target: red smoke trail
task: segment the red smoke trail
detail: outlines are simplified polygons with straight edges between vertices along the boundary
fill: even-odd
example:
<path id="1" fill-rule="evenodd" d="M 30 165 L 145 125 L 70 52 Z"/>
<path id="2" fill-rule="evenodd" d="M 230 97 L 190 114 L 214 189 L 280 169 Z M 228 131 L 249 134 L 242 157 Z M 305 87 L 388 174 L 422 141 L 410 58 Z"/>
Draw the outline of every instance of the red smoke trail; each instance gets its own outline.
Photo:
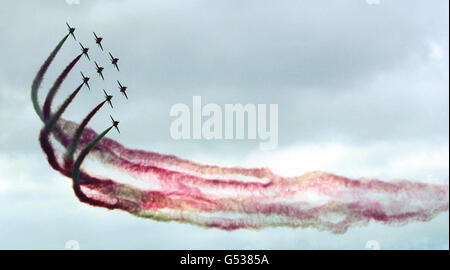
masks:
<path id="1" fill-rule="evenodd" d="M 41 146 L 43 150 L 47 155 L 48 161 L 52 168 L 61 172 L 65 175 L 57 161 L 56 156 L 54 152 L 53 146 L 51 144 L 49 140 L 49 134 L 55 126 L 56 123 L 63 113 L 73 100 L 79 92 L 83 85 L 84 84 L 80 84 L 64 102 L 53 116 L 46 124 L 42 129 L 40 133 L 39 139 Z M 61 130 L 58 126 L 54 129 L 56 133 L 61 134 Z M 44 118 L 48 118 L 44 114 Z"/>
<path id="2" fill-rule="evenodd" d="M 143 168 L 155 166 L 161 167 L 170 170 L 175 170 L 185 172 L 190 174 L 209 178 L 229 176 L 239 176 L 253 178 L 259 182 L 272 178 L 277 178 L 268 168 L 256 168 L 226 167 L 222 167 L 211 165 L 198 164 L 191 161 L 182 159 L 172 155 L 166 155 L 142 150 L 128 149 L 117 142 L 106 138 L 105 138 L 97 144 L 96 149 L 101 151 L 102 154 L 108 156 L 108 163 L 112 164 L 128 171 L 140 171 L 135 168 Z M 82 137 L 78 146 L 79 151 L 98 134 L 94 132 L 92 133 L 86 133 L 86 136 Z M 74 129 L 77 124 L 65 121 L 63 123 L 68 126 L 67 129 Z"/>
<path id="3" fill-rule="evenodd" d="M 101 201 L 111 209 L 124 209 L 138 216 L 150 217 L 160 220 L 175 220 L 207 227 L 216 227 L 227 230 L 242 228 L 260 228 L 268 226 L 312 227 L 322 230 L 328 230 L 335 233 L 344 233 L 350 226 L 365 225 L 372 219 L 386 224 L 405 224 L 412 221 L 427 221 L 439 213 L 448 210 L 448 185 L 435 185 L 405 181 L 393 182 L 385 182 L 375 179 L 353 179 L 321 172 L 315 172 L 296 177 L 286 178 L 272 174 L 266 174 L 267 181 L 244 181 L 240 175 L 231 177 L 226 174 L 220 179 L 201 177 L 175 170 L 167 170 L 155 162 L 155 153 L 150 153 L 148 157 L 157 165 L 144 165 L 127 161 L 114 168 L 124 168 L 133 183 L 122 184 L 112 179 L 107 180 L 107 186 L 100 178 L 80 186 L 86 197 Z M 109 160 L 114 159 L 110 153 L 116 153 L 118 143 L 110 139 L 104 138 L 93 151 L 95 157 L 110 165 Z M 97 137 L 97 133 L 87 128 L 83 133 L 81 141 L 83 146 Z M 61 119 L 61 130 L 72 130 L 78 125 Z M 139 150 L 139 156 L 144 159 L 143 152 Z M 251 171 L 245 171 L 248 176 Z M 135 150 L 127 149 L 130 153 Z"/>
<path id="4" fill-rule="evenodd" d="M 113 174 L 118 171 L 121 175 L 110 179 L 94 177 L 92 170 L 81 171 L 79 182 L 74 184 L 74 189 L 80 201 L 110 209 L 120 209 L 141 217 L 146 217 L 162 221 L 176 221 L 229 230 L 244 228 L 262 228 L 270 226 L 311 227 L 336 233 L 343 233 L 351 226 L 367 225 L 371 219 L 385 224 L 402 225 L 414 221 L 427 221 L 444 211 L 449 211 L 448 185 L 436 185 L 406 181 L 384 182 L 377 179 L 353 179 L 322 172 L 314 172 L 295 177 L 282 177 L 274 174 L 267 169 L 222 168 L 217 166 L 202 165 L 174 157 L 151 152 L 129 149 L 110 139 L 104 138 L 97 145 L 90 143 L 99 136 L 92 129 L 86 128 L 82 131 L 76 123 L 60 119 L 52 131 L 56 139 L 67 149 L 77 131 L 82 135 L 78 147 L 81 151 L 81 162 L 87 155 L 86 146 L 92 147 L 91 156 L 112 167 Z M 52 166 L 66 175 L 73 173 L 63 169 L 57 160 L 64 160 L 64 151 L 55 151 L 48 140 L 48 136 L 41 142 Z M 48 107 L 48 115 L 50 115 L 50 104 Z"/>
<path id="5" fill-rule="evenodd" d="M 100 109 L 106 102 L 106 100 L 96 106 L 83 120 L 76 130 L 72 138 L 71 137 L 71 142 L 65 154 L 64 163 L 65 161 L 65 168 L 68 169 L 72 167 L 73 160 L 73 156 L 79 142 L 81 136 L 84 130 L 89 122 L 92 118 Z"/>
<path id="6" fill-rule="evenodd" d="M 99 190 L 107 190 L 109 191 L 127 188 L 115 183 L 111 180 L 105 179 L 99 179 L 91 176 L 80 170 L 78 171 L 80 178 L 80 182 L 74 184 L 74 189 L 75 193 L 79 199 L 81 201 L 89 204 L 95 206 L 103 207 L 111 209 L 122 209 L 131 212 L 131 209 L 127 202 L 122 200 L 116 200 L 117 202 L 113 204 L 106 203 L 101 200 L 94 198 L 96 196 L 88 197 L 81 191 L 80 184 L 83 185 L 95 186 Z M 54 148 L 50 142 L 49 137 L 51 131 L 58 137 L 61 137 L 62 132 L 59 126 L 54 127 L 50 126 L 50 120 L 42 129 L 40 133 L 39 140 L 42 148 L 47 157 L 48 161 L 52 168 L 58 171 L 63 175 L 68 177 L 72 177 L 72 169 L 67 167 L 63 168 L 59 163 Z M 94 108 L 90 115 L 86 117 L 84 122 L 88 122 L 87 118 L 91 118 L 101 107 L 106 102 L 102 102 Z M 64 104 L 69 104 L 75 93 L 81 88 L 77 88 L 72 95 L 67 98 Z M 85 157 L 88 153 L 84 153 Z"/>
<path id="7" fill-rule="evenodd" d="M 45 127 L 48 131 L 50 131 L 67 108 L 82 88 L 83 84 L 80 84 L 72 93 L 63 103 L 58 109 L 57 111 L 46 124 Z"/>
<path id="8" fill-rule="evenodd" d="M 74 185 L 74 191 L 80 201 L 90 204 L 90 205 L 102 207 L 110 209 L 121 209 L 132 213 L 132 207 L 130 207 L 130 203 L 125 200 L 118 200 L 114 203 L 110 203 L 111 199 L 107 200 L 106 196 L 95 196 L 87 197 L 81 190 L 81 186 L 85 185 L 91 187 L 95 187 L 97 190 L 105 192 L 105 191 L 110 192 L 114 190 L 123 190 L 128 187 L 114 182 L 108 179 L 100 179 L 91 176 L 80 170 L 80 182 Z M 72 175 L 72 170 L 63 168 L 59 163 L 53 147 L 49 140 L 49 133 L 47 132 L 47 128 L 44 127 L 41 131 L 39 139 L 42 148 L 47 157 L 48 161 L 52 168 L 58 171 L 63 175 L 70 178 Z"/>
<path id="9" fill-rule="evenodd" d="M 61 129 L 56 123 L 64 111 L 82 87 L 78 87 L 64 102 L 52 119 L 45 124 L 40 133 L 39 140 L 42 148 L 47 157 L 51 167 L 65 175 L 70 178 L 72 171 L 64 170 L 58 162 L 54 149 L 49 139 L 50 132 L 54 133 L 59 138 L 63 137 Z M 39 104 L 37 95 L 44 76 L 54 58 L 59 51 L 69 35 L 68 33 L 58 44 L 45 61 L 34 78 L 31 88 L 31 97 L 35 111 L 42 121 L 44 121 L 44 117 L 41 106 Z M 121 184 L 115 184 L 112 180 L 98 179 L 90 176 L 81 171 L 80 174 L 81 179 L 80 180 L 81 184 L 86 184 L 91 185 L 94 183 L 99 190 L 113 190 L 113 185 L 118 186 L 114 189 L 120 188 Z M 54 95 L 76 62 L 80 59 L 79 55 L 63 72 L 55 83 L 51 91 Z M 126 202 L 111 206 L 92 199 L 88 199 L 87 202 L 93 205 L 105 207 L 111 209 L 116 208 L 131 212 L 131 207 Z M 47 120 L 51 114 L 50 110 L 52 98 L 50 92 L 46 100 L 49 101 L 47 106 L 48 110 L 46 116 Z M 104 102 L 103 102 L 95 108 L 87 118 L 91 118 Z M 84 196 L 79 199 L 83 201 Z M 88 119 L 82 122 L 88 122 Z M 66 137 L 66 143 L 69 141 Z"/>
<path id="10" fill-rule="evenodd" d="M 64 175 L 66 175 L 59 164 L 57 160 L 57 158 L 54 149 L 49 140 L 49 134 L 46 129 L 45 127 L 40 131 L 39 141 L 42 149 L 47 156 L 48 161 L 52 168 L 60 172 Z"/>
<path id="11" fill-rule="evenodd" d="M 83 54 L 79 54 L 64 70 L 57 79 L 51 89 L 50 89 L 45 101 L 43 109 L 44 120 L 45 118 L 46 120 L 50 118 L 50 111 L 53 99 L 64 80 L 75 65 L 79 60 Z"/>
<path id="12" fill-rule="evenodd" d="M 39 140 L 44 153 L 46 153 L 48 161 L 52 168 L 58 171 L 65 176 L 71 177 L 72 171 L 71 165 L 73 165 L 72 162 L 68 162 L 64 158 L 65 164 L 64 169 L 59 163 L 53 147 L 49 139 L 50 132 L 53 132 L 57 137 L 62 135 L 61 127 L 55 125 L 62 114 L 80 90 L 83 84 L 79 85 L 63 103 L 58 110 L 42 129 L 40 133 Z M 80 188 L 80 182 L 78 181 L 74 186 L 75 193 L 80 200 L 80 201 L 88 203 L 92 205 L 109 208 L 114 207 L 93 198 L 90 198 L 83 194 Z M 82 178 L 82 183 L 99 183 L 100 179 L 91 176 L 77 169 L 77 176 Z M 86 116 L 82 123 L 85 126 L 106 101 L 103 101 L 92 110 L 91 113 Z M 82 157 L 79 165 L 88 153 L 89 152 L 82 152 L 79 158 Z M 82 133 L 84 128 L 81 125 L 76 132 Z"/>

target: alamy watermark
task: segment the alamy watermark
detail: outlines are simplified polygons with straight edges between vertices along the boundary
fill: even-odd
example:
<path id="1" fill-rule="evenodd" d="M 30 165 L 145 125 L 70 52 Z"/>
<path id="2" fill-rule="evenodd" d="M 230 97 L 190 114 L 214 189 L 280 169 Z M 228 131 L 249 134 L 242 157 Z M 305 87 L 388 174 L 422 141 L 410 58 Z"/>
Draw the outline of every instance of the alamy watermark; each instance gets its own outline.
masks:
<path id="1" fill-rule="evenodd" d="M 69 5 L 79 5 L 80 4 L 80 0 L 65 0 L 65 2 Z"/>
<path id="2" fill-rule="evenodd" d="M 193 96 L 192 111 L 188 105 L 180 103 L 172 105 L 169 116 L 176 117 L 170 125 L 170 134 L 173 139 L 178 140 L 188 140 L 192 139 L 197 140 L 203 139 L 210 140 L 241 140 L 245 139 L 252 140 L 260 139 L 259 146 L 261 150 L 268 150 L 275 149 L 278 144 L 278 104 L 270 104 L 268 109 L 266 104 L 225 104 L 223 109 L 218 104 L 210 103 L 202 107 L 201 96 Z"/>
<path id="3" fill-rule="evenodd" d="M 379 5 L 380 4 L 380 0 L 366 0 L 366 3 L 370 5 Z"/>
<path id="4" fill-rule="evenodd" d="M 80 245 L 78 241 L 76 240 L 69 240 L 65 243 L 65 247 L 66 249 L 75 250 L 80 250 Z"/>
<path id="5" fill-rule="evenodd" d="M 366 249 L 375 250 L 380 250 L 381 248 L 381 247 L 378 241 L 376 240 L 370 240 L 366 242 L 365 247 Z"/>

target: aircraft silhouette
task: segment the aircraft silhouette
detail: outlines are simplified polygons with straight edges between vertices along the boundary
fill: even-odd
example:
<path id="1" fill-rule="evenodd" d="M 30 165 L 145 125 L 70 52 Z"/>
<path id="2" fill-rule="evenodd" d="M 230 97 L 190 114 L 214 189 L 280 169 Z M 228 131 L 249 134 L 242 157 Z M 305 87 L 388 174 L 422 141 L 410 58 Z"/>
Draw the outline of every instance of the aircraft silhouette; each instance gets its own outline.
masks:
<path id="1" fill-rule="evenodd" d="M 109 54 L 111 58 L 111 63 L 115 66 L 118 71 L 120 71 L 118 67 L 117 63 L 119 59 L 118 58 L 114 58 L 112 54 L 109 52 Z"/>
<path id="2" fill-rule="evenodd" d="M 115 127 L 119 134 L 120 134 L 120 131 L 118 127 L 119 121 L 115 121 L 113 117 L 110 115 L 110 117 L 112 121 L 114 127 Z"/>
<path id="3" fill-rule="evenodd" d="M 74 34 L 75 28 L 70 26 L 66 21 L 66 24 L 69 30 L 69 34 L 71 34 L 76 41 L 76 38 Z"/>
<path id="4" fill-rule="evenodd" d="M 90 58 L 88 54 L 89 48 L 85 48 L 79 41 L 80 47 L 81 45 L 82 52 L 88 59 L 90 62 Z"/>
<path id="5" fill-rule="evenodd" d="M 117 81 L 119 85 L 120 92 L 126 97 L 127 100 L 128 98 L 126 92 L 127 87 L 126 86 L 122 86 L 120 82 L 118 81 Z"/>
<path id="6" fill-rule="evenodd" d="M 113 96 L 112 95 L 108 95 L 106 91 L 103 89 L 103 93 L 104 91 L 106 101 L 108 102 L 111 107 L 112 109 L 113 107 L 111 100 Z"/>
<path id="7" fill-rule="evenodd" d="M 98 44 L 98 45 L 101 49 L 103 52 L 103 46 L 102 48 L 101 42 L 103 39 L 102 37 L 98 37 L 94 31 L 93 33 L 95 37 L 96 44 Z"/>
<path id="8" fill-rule="evenodd" d="M 82 76 L 83 80 L 83 84 L 85 84 L 88 88 L 90 91 L 90 87 L 88 82 L 90 78 L 85 76 L 84 75 L 82 72 L 80 72 Z"/>
<path id="9" fill-rule="evenodd" d="M 104 80 L 104 77 L 102 73 L 104 69 L 104 67 L 99 66 L 96 61 L 94 61 L 96 66 L 97 73 L 100 75 L 103 80 Z"/>

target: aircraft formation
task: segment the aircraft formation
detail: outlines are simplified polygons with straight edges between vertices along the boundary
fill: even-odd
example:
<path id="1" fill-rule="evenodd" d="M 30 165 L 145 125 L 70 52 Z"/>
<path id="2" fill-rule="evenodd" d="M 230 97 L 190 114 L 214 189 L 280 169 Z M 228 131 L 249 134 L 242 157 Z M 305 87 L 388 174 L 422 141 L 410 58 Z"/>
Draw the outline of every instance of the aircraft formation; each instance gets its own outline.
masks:
<path id="1" fill-rule="evenodd" d="M 111 63 L 119 73 L 120 71 L 118 64 L 119 58 L 113 56 L 111 52 L 108 52 L 110 59 Z M 94 31 L 93 33 L 95 42 L 102 51 L 105 51 L 102 45 L 103 37 L 98 36 Z M 128 100 L 127 92 L 127 86 L 122 85 L 118 79 L 117 81 L 119 90 L 122 95 Z M 101 66 L 95 61 L 94 62 L 97 75 L 104 80 L 103 72 L 105 68 Z M 78 42 L 81 48 L 82 53 L 89 61 L 91 60 L 88 53 L 89 52 L 89 48 L 83 46 L 82 42 Z M 90 91 L 90 87 L 89 83 L 90 77 L 84 75 L 84 73 L 80 71 L 82 78 L 82 84 L 86 86 Z M 103 89 L 105 101 L 113 108 L 112 102 L 111 101 L 113 96 L 107 93 L 105 89 Z M 74 40 L 78 41 L 75 36 L 75 32 L 76 28 L 71 26 L 66 22 L 68 29 L 69 34 L 74 38 Z M 110 115 L 113 127 L 120 133 L 118 126 L 119 121 L 117 121 Z"/>

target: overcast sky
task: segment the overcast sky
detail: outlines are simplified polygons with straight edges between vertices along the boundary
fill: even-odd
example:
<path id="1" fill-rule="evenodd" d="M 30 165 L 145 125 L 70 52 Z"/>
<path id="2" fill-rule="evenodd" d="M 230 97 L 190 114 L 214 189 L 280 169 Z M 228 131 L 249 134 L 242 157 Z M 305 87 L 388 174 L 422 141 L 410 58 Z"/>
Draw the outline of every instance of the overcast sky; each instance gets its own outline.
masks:
<path id="1" fill-rule="evenodd" d="M 105 107 L 90 123 L 98 132 L 109 125 L 108 114 L 112 114 L 121 121 L 121 134 L 111 133 L 111 137 L 128 147 L 173 154 L 199 162 L 231 166 L 267 166 L 280 175 L 299 175 L 307 171 L 320 170 L 356 177 L 377 177 L 383 180 L 405 179 L 449 184 L 449 3 L 445 0 L 420 1 L 402 0 L 380 1 L 379 5 L 368 5 L 365 0 L 339 1 L 203 1 L 140 0 L 94 1 L 80 0 L 80 5 L 68 5 L 65 0 L 42 1 L 8 1 L 0 11 L 0 123 L 3 129 L 0 135 L 0 248 L 42 248 L 63 249 L 67 240 L 78 240 L 82 248 L 167 248 L 270 249 L 363 248 L 368 240 L 376 239 L 383 248 L 417 249 L 430 248 L 449 248 L 449 216 L 447 211 L 428 223 L 415 223 L 399 229 L 372 223 L 366 228 L 352 228 L 343 236 L 307 229 L 272 228 L 259 231 L 243 230 L 228 232 L 175 223 L 160 223 L 135 217 L 123 212 L 91 207 L 80 203 L 73 194 L 70 181 L 52 170 L 48 165 L 38 143 L 38 135 L 41 125 L 33 110 L 29 96 L 31 81 L 44 60 L 66 32 L 65 21 L 77 27 L 77 39 L 91 49 L 90 56 L 106 68 L 104 82 L 96 76 L 93 63 L 83 58 L 63 85 L 55 100 L 56 105 L 80 83 L 79 70 L 92 77 L 90 93 L 84 89 L 63 117 L 78 121 L 103 98 L 100 90 L 104 88 L 114 94 L 114 110 Z M 175 141 L 170 136 L 170 109 L 173 104 L 184 103 L 191 107 L 193 95 L 201 95 L 203 103 L 279 104 L 279 147 L 271 151 L 260 151 L 258 141 Z M 80 52 L 77 42 L 69 38 L 45 77 L 40 94 L 41 99 L 62 68 Z M 113 69 L 106 55 L 95 46 L 92 30 L 104 38 L 103 47 L 119 58 L 120 74 Z M 115 82 L 118 78 L 128 87 L 128 102 L 120 96 Z"/>

